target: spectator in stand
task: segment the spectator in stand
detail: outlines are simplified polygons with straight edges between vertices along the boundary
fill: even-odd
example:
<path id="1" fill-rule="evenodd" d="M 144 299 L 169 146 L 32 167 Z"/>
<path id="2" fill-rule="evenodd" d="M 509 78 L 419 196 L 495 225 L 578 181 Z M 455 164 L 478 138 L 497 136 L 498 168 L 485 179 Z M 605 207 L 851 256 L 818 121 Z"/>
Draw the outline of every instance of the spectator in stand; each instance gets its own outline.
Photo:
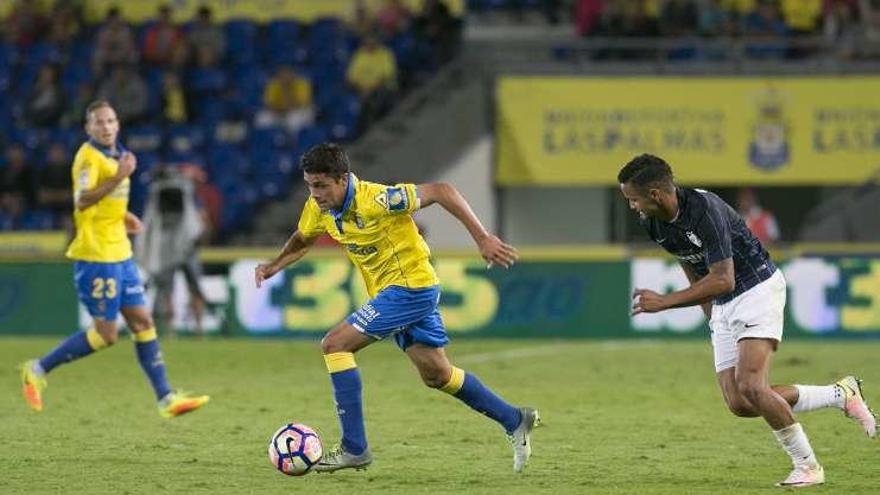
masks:
<path id="1" fill-rule="evenodd" d="M 604 0 L 578 0 L 575 9 L 575 21 L 577 34 L 581 36 L 587 36 L 595 34 L 598 28 L 602 18 L 602 14 L 605 8 L 605 4 Z"/>
<path id="2" fill-rule="evenodd" d="M 791 35 L 808 35 L 817 34 L 819 30 L 822 17 L 823 5 L 823 0 L 781 0 L 781 10 L 784 21 Z"/>
<path id="3" fill-rule="evenodd" d="M 376 17 L 376 22 L 380 33 L 383 39 L 389 39 L 398 33 L 406 31 L 409 27 L 412 18 L 412 14 L 408 8 L 399 0 L 385 0 L 383 5 L 378 11 Z"/>
<path id="4" fill-rule="evenodd" d="M 226 49 L 226 39 L 224 31 L 213 22 L 213 13 L 210 7 L 203 6 L 199 8 L 195 21 L 189 34 L 189 40 L 192 46 L 199 47 L 199 49 L 211 51 L 215 60 L 222 60 Z"/>
<path id="5" fill-rule="evenodd" d="M 855 58 L 860 54 L 861 47 L 865 45 L 862 42 L 865 36 L 864 26 L 858 21 L 858 3 L 854 0 L 831 0 L 826 3 L 824 18 L 824 36 L 829 45 L 834 47 L 837 56 L 844 60 Z"/>
<path id="6" fill-rule="evenodd" d="M 68 46 L 77 36 L 81 32 L 82 22 L 80 5 L 76 3 L 60 2 L 56 2 L 53 7 L 50 15 L 48 28 L 49 32 L 48 38 L 51 42 L 63 47 Z"/>
<path id="7" fill-rule="evenodd" d="M 734 20 L 738 14 L 726 8 L 721 0 L 704 0 L 699 11 L 698 26 L 698 31 L 700 35 L 707 37 L 712 37 L 731 36 L 735 35 L 737 30 Z"/>
<path id="8" fill-rule="evenodd" d="M 452 59 L 457 51 L 460 38 L 460 30 L 459 21 L 453 17 L 447 5 L 440 0 L 426 0 L 420 15 L 414 20 L 420 37 L 426 40 L 434 49 L 436 56 L 435 65 L 442 65 Z"/>
<path id="9" fill-rule="evenodd" d="M 356 91 L 360 98 L 362 107 L 360 118 L 359 133 L 361 133 L 369 126 L 384 115 L 391 108 L 397 87 L 397 69 L 395 57 L 391 51 L 380 43 L 376 37 L 372 35 L 365 38 L 352 57 L 347 70 L 347 82 Z"/>
<path id="10" fill-rule="evenodd" d="M 180 79 L 173 71 L 168 71 L 163 74 L 162 92 L 161 97 L 162 101 L 163 121 L 169 124 L 180 124 L 188 122 L 188 108 L 186 94 L 181 84 Z"/>
<path id="11" fill-rule="evenodd" d="M 126 66 L 116 66 L 111 74 L 99 88 L 97 94 L 97 98 L 110 101 L 115 109 L 120 123 L 129 124 L 145 119 L 148 110 L 149 96 L 148 88 L 145 82 L 135 70 Z"/>
<path id="12" fill-rule="evenodd" d="M 34 183 L 31 166 L 28 162 L 24 148 L 18 144 L 12 144 L 6 147 L 5 157 L 6 165 L 0 169 L 0 213 L 10 218 L 14 223 L 25 210 L 33 205 L 34 193 Z"/>
<path id="13" fill-rule="evenodd" d="M 298 75 L 291 67 L 282 65 L 278 68 L 274 77 L 269 81 L 264 90 L 263 97 L 264 108 L 257 114 L 255 123 L 258 127 L 283 126 L 290 134 L 294 135 L 301 129 L 311 124 L 314 120 L 314 112 L 312 98 L 312 88 L 309 80 Z"/>
<path id="14" fill-rule="evenodd" d="M 348 23 L 348 27 L 350 31 L 360 38 L 366 36 L 375 31 L 376 27 L 375 20 L 364 0 L 355 0 Z"/>
<path id="15" fill-rule="evenodd" d="M 83 81 L 77 88 L 76 94 L 72 103 L 68 106 L 61 119 L 61 126 L 69 128 L 80 128 L 85 124 L 84 120 L 87 107 L 94 99 L 94 95 L 95 89 L 93 83 L 89 81 Z"/>
<path id="16" fill-rule="evenodd" d="M 780 237 L 780 233 L 775 216 L 769 211 L 762 208 L 754 191 L 749 188 L 744 188 L 739 191 L 737 199 L 737 209 L 745 221 L 748 228 L 765 246 L 778 241 Z"/>
<path id="17" fill-rule="evenodd" d="M 147 29 L 144 40 L 143 51 L 144 60 L 160 67 L 171 66 L 175 56 L 181 52 L 181 47 L 186 45 L 186 40 L 182 30 L 177 27 L 173 21 L 171 8 L 167 5 L 160 5 L 158 12 L 158 21 Z"/>
<path id="18" fill-rule="evenodd" d="M 785 54 L 785 39 L 787 28 L 780 14 L 778 3 L 773 0 L 758 0 L 755 9 L 746 16 L 743 22 L 743 33 L 750 41 L 745 48 L 749 55 L 756 58 L 782 58 Z"/>
<path id="19" fill-rule="evenodd" d="M 38 183 L 36 193 L 36 201 L 37 207 L 51 212 L 65 230 L 70 230 L 72 226 L 71 216 L 73 201 L 71 182 L 71 158 L 63 145 L 59 143 L 54 143 L 49 146 L 46 157 L 45 165 L 38 170 Z"/>
<path id="20" fill-rule="evenodd" d="M 37 79 L 28 96 L 25 109 L 25 119 L 29 126 L 42 127 L 57 126 L 64 111 L 64 92 L 58 76 L 58 68 L 51 64 L 45 64 L 40 69 Z"/>
<path id="21" fill-rule="evenodd" d="M 859 0 L 859 14 L 863 27 L 864 38 L 862 41 L 859 52 L 861 57 L 870 58 L 880 58 L 880 0 Z"/>
<path id="22" fill-rule="evenodd" d="M 664 36 L 677 37 L 693 34 L 696 30 L 699 16 L 697 6 L 693 0 L 667 0 L 660 10 L 660 30 Z"/>
<path id="23" fill-rule="evenodd" d="M 19 47 L 24 48 L 29 46 L 38 39 L 45 28 L 45 19 L 40 14 L 37 3 L 32 0 L 18 0 L 12 8 L 5 21 L 5 34 L 7 41 Z"/>
<path id="24" fill-rule="evenodd" d="M 132 28 L 122 19 L 120 12 L 116 7 L 109 10 L 104 24 L 97 33 L 95 50 L 93 56 L 93 69 L 98 77 L 102 76 L 107 70 L 117 65 L 129 65 L 138 61 L 138 53 Z"/>
<path id="25" fill-rule="evenodd" d="M 187 98 L 190 120 L 200 120 L 208 115 L 206 104 L 209 104 L 217 98 L 221 96 L 227 85 L 225 72 L 218 65 L 218 61 L 213 50 L 209 48 L 196 47 L 196 65 L 189 72 L 184 86 L 187 92 Z"/>

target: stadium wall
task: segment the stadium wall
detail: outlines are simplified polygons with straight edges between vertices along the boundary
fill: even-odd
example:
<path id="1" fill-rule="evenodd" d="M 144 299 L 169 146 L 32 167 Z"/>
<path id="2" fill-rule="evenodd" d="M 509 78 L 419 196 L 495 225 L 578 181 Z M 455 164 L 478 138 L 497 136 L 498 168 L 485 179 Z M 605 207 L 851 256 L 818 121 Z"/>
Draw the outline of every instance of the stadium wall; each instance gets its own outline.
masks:
<path id="1" fill-rule="evenodd" d="M 496 198 L 492 179 L 491 162 L 491 140 L 488 136 L 477 141 L 464 151 L 459 159 L 434 180 L 452 183 L 467 198 L 473 210 L 488 228 L 495 228 L 497 220 L 495 204 Z M 456 219 L 440 208 L 435 207 L 418 211 L 414 217 L 422 229 L 428 242 L 436 249 L 459 249 L 470 248 L 474 243 L 467 232 Z"/>
<path id="2" fill-rule="evenodd" d="M 509 270 L 498 269 L 486 270 L 484 262 L 470 253 L 440 252 L 434 262 L 445 289 L 440 308 L 452 336 L 562 338 L 707 338 L 707 327 L 699 309 L 691 308 L 631 318 L 629 312 L 632 290 L 637 287 L 665 291 L 685 287 L 686 280 L 675 262 L 654 252 L 634 253 L 620 246 L 590 249 L 525 249 L 522 262 Z M 253 287 L 253 270 L 258 261 L 272 255 L 267 251 L 226 251 L 206 251 L 202 286 L 210 305 L 204 324 L 207 333 L 247 336 L 281 336 L 318 337 L 367 299 L 362 282 L 346 258 L 337 250 L 319 251 L 258 290 Z M 789 284 L 789 299 L 786 311 L 786 336 L 802 339 L 880 337 L 880 246 L 874 246 L 864 254 L 842 246 L 819 256 L 789 251 L 781 265 Z M 0 264 L 0 334 L 68 334 L 77 323 L 88 326 L 88 316 L 76 305 L 70 263 L 55 261 L 20 261 Z M 175 325 L 182 334 L 193 329 L 187 315 L 186 288 L 182 278 L 176 282 Z"/>

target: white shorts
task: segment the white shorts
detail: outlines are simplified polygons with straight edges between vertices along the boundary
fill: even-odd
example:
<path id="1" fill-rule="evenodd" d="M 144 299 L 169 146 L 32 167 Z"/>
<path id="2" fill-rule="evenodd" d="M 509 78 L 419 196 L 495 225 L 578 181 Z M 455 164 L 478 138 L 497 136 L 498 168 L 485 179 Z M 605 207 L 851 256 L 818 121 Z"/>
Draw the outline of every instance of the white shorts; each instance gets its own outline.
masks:
<path id="1" fill-rule="evenodd" d="M 781 270 L 777 269 L 771 277 L 724 304 L 716 304 L 712 306 L 712 314 L 709 324 L 714 352 L 714 360 L 716 372 L 736 366 L 738 355 L 737 341 L 746 338 L 774 339 L 779 343 L 782 339 L 784 320 L 784 310 L 786 299 L 786 282 Z"/>

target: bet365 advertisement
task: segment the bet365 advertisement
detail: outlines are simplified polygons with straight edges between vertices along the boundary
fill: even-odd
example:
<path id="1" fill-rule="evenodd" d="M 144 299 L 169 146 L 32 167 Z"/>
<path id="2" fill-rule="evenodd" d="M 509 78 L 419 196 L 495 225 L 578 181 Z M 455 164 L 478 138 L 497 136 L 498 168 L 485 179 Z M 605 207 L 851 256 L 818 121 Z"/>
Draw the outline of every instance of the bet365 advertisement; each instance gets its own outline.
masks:
<path id="1" fill-rule="evenodd" d="M 742 184 L 859 184 L 868 178 L 880 162 L 880 77 L 687 77 L 628 78 L 624 77 L 508 77 L 499 80 L 496 93 L 497 183 L 504 185 L 615 185 L 618 170 L 634 156 L 648 151 L 669 161 L 681 183 L 705 185 Z"/>
<path id="2" fill-rule="evenodd" d="M 630 317 L 630 296 L 634 288 L 648 288 L 662 292 L 683 288 L 688 283 L 677 264 L 662 258 L 640 258 L 624 261 L 524 261 L 509 270 L 495 268 L 487 271 L 481 259 L 442 256 L 434 262 L 443 286 L 440 310 L 449 332 L 454 336 L 582 338 L 706 337 L 705 319 L 698 307 Z M 359 274 L 343 256 L 324 256 L 306 260 L 268 281 L 260 290 L 254 287 L 253 270 L 258 261 L 248 260 L 208 265 L 200 285 L 209 303 L 201 323 L 204 331 L 210 334 L 269 336 L 319 336 L 367 300 Z M 880 337 L 880 257 L 796 257 L 780 264 L 788 283 L 785 336 L 789 337 Z M 0 263 L 0 334 L 65 334 L 90 323 L 86 312 L 77 306 L 72 281 L 72 267 L 65 263 Z M 194 331 L 195 323 L 188 301 L 186 284 L 181 274 L 176 283 L 173 301 L 173 325 L 182 333 Z"/>

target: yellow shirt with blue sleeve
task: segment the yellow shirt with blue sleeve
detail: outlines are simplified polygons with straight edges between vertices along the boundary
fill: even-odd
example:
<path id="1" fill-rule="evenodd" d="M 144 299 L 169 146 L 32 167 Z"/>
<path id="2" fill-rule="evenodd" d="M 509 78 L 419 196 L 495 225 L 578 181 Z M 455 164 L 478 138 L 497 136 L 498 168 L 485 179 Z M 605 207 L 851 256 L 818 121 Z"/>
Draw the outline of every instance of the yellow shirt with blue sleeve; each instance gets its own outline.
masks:
<path id="1" fill-rule="evenodd" d="M 415 184 L 400 184 L 389 186 L 360 180 L 353 174 L 349 174 L 349 183 L 344 202 L 340 210 L 322 211 L 313 198 L 307 200 L 297 228 L 308 239 L 326 232 L 346 249 L 348 257 L 361 273 L 370 296 L 373 297 L 388 286 L 398 286 L 410 289 L 417 289 L 430 287 L 440 284 L 430 261 L 430 251 L 411 216 L 420 206 Z"/>
<path id="2" fill-rule="evenodd" d="M 132 257 L 132 247 L 126 231 L 125 220 L 128 204 L 130 181 L 127 177 L 115 189 L 88 208 L 74 210 L 75 236 L 66 253 L 67 258 L 82 261 L 109 263 L 121 262 Z M 72 171 L 74 199 L 84 192 L 93 189 L 100 183 L 110 179 L 116 175 L 119 165 L 117 160 L 126 150 L 119 144 L 114 152 L 90 140 L 81 146 L 75 156 Z"/>

